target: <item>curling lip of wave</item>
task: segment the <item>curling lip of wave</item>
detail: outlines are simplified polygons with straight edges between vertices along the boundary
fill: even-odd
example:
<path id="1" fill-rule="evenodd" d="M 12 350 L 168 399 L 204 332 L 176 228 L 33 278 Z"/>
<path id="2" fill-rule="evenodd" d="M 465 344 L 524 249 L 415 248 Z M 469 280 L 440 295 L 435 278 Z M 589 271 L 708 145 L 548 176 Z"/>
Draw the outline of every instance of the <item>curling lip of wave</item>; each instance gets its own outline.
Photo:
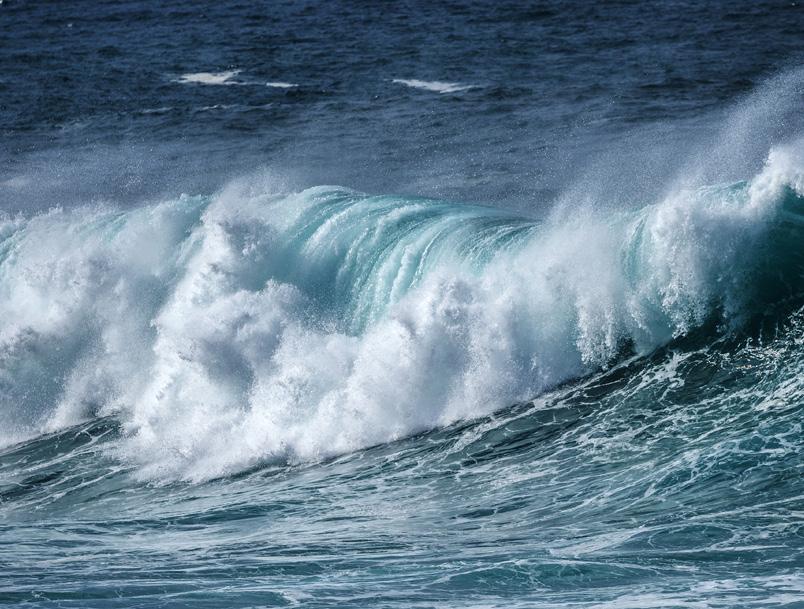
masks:
<path id="1" fill-rule="evenodd" d="M 602 218 L 592 214 L 564 224 L 535 224 L 492 209 L 397 197 L 373 197 L 325 186 L 288 196 L 256 195 L 236 184 L 216 197 L 189 197 L 127 211 L 90 207 L 6 220 L 0 227 L 0 388 L 3 443 L 67 426 L 91 415 L 113 415 L 122 422 L 126 438 L 115 450 L 145 478 L 202 480 L 238 471 L 266 459 L 311 460 L 378 444 L 525 400 L 565 380 L 583 375 L 613 361 L 626 347 L 645 353 L 719 315 L 727 324 L 745 315 L 757 276 L 780 269 L 799 235 L 797 222 L 779 224 L 799 217 L 804 185 L 801 158 L 782 148 L 772 153 L 765 169 L 750 182 L 683 193 L 634 213 Z"/>

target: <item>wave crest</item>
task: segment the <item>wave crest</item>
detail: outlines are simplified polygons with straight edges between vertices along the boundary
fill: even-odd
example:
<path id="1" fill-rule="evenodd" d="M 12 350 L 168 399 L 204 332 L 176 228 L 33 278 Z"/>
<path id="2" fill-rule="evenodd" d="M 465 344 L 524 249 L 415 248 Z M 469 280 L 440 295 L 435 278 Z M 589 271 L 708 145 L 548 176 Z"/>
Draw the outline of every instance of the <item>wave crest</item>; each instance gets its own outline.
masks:
<path id="1" fill-rule="evenodd" d="M 0 227 L 0 394 L 5 444 L 94 414 L 115 415 L 122 421 L 127 438 L 117 451 L 145 477 L 201 480 L 237 471 L 266 459 L 315 459 L 388 441 L 528 399 L 557 384 L 607 365 L 627 350 L 645 353 L 714 319 L 731 328 L 780 297 L 800 293 L 801 260 L 797 252 L 804 185 L 801 156 L 792 148 L 773 150 L 763 171 L 748 182 L 681 192 L 636 212 L 604 215 L 590 212 L 568 220 L 537 223 L 488 208 L 390 196 L 374 197 L 339 188 L 319 187 L 291 195 L 246 194 L 235 187 L 213 197 L 189 197 L 126 211 L 105 207 L 89 207 L 5 220 Z"/>

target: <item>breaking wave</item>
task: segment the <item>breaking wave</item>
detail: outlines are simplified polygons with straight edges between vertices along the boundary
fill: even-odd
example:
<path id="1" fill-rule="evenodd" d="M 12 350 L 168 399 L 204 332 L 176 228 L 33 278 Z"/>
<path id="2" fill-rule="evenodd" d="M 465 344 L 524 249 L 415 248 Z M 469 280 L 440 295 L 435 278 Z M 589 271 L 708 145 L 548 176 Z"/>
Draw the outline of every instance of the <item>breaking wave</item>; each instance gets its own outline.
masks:
<path id="1" fill-rule="evenodd" d="M 698 330 L 724 336 L 799 295 L 802 274 L 801 243 L 804 169 L 799 147 L 776 147 L 761 172 L 747 181 L 676 192 L 636 211 L 590 212 L 536 222 L 495 209 L 424 199 L 367 195 L 337 187 L 319 187 L 292 194 L 269 193 L 242 179 L 214 196 L 188 196 L 127 210 L 97 205 L 3 219 L 0 229 L 0 424 L 6 445 L 96 416 L 113 416 L 121 422 L 124 437 L 114 450 L 144 478 L 202 480 L 243 470 L 267 460 L 314 460 L 393 440 L 527 400 L 566 381 L 606 368 L 629 354 L 643 354 Z"/>

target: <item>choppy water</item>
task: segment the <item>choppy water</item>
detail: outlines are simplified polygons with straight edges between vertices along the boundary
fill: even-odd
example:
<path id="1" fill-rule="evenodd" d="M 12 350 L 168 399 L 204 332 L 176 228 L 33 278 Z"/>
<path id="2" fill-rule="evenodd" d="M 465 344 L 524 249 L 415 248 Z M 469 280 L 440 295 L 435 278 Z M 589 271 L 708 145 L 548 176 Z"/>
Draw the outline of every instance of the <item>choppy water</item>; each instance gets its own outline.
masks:
<path id="1" fill-rule="evenodd" d="M 804 118 L 804 11 L 796 3 L 516 4 L 173 3 L 5 1 L 0 12 L 0 604 L 57 607 L 763 607 L 804 607 L 804 466 L 801 425 L 804 388 Z"/>

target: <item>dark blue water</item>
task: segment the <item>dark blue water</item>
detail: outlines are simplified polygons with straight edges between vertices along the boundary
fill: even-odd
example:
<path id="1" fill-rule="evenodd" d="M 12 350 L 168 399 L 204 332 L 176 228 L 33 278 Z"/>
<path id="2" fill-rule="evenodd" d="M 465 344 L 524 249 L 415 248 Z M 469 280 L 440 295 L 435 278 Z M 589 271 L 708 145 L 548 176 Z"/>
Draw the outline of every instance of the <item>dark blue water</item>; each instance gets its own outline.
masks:
<path id="1" fill-rule="evenodd" d="M 635 153 L 626 136 L 642 129 L 654 132 L 659 144 L 684 139 L 712 127 L 709 117 L 779 72 L 801 65 L 802 7 L 792 2 L 520 3 L 237 3 L 49 2 L 7 0 L 3 5 L 0 45 L 3 61 L 0 88 L 4 181 L 22 172 L 38 171 L 38 193 L 3 193 L 4 198 L 33 205 L 48 197 L 75 195 L 137 198 L 157 190 L 203 192 L 232 174 L 269 166 L 295 187 L 333 183 L 374 192 L 391 192 L 514 205 L 526 210 L 550 200 L 588 164 L 600 162 L 609 168 L 611 154 Z M 241 87 L 177 83 L 183 74 L 224 72 L 242 70 L 232 81 L 252 83 Z M 440 94 L 393 83 L 393 79 L 452 82 L 472 89 Z M 661 174 L 669 161 L 651 144 L 633 161 Z M 266 81 L 296 84 L 291 88 L 265 87 Z M 632 176 L 655 188 L 649 177 Z"/>
<path id="2" fill-rule="evenodd" d="M 804 607 L 804 462 L 802 438 L 804 342 L 804 7 L 797 2 L 440 3 L 43 1 L 3 0 L 0 4 L 0 604 L 40 607 L 478 607 L 677 608 Z"/>

